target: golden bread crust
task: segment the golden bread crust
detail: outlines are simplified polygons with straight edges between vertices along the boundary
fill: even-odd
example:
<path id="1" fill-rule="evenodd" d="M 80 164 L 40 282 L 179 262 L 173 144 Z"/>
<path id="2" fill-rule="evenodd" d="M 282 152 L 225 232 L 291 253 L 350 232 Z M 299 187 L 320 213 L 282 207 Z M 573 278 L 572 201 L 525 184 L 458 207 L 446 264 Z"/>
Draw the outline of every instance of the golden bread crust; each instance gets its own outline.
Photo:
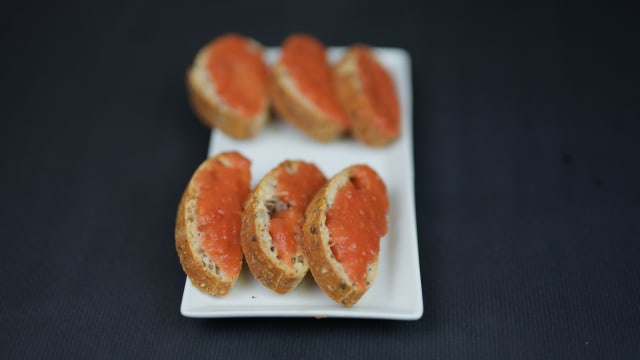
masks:
<path id="1" fill-rule="evenodd" d="M 189 188 L 183 195 L 178 209 L 175 232 L 176 248 L 180 261 L 182 267 L 194 286 L 198 288 L 205 293 L 214 295 L 220 297 L 226 296 L 235 282 L 235 279 L 223 278 L 207 270 L 198 259 L 196 255 L 196 250 L 190 246 L 188 226 L 187 224 L 195 220 L 186 216 L 187 210 L 187 203 L 191 203 L 196 197 L 194 189 Z"/>
<path id="2" fill-rule="evenodd" d="M 309 136 L 321 142 L 330 142 L 346 133 L 349 126 L 348 121 L 338 100 L 335 88 L 332 65 L 327 60 L 325 45 L 316 38 L 310 35 L 302 33 L 293 33 L 282 42 L 280 60 L 273 66 L 270 78 L 270 95 L 273 101 L 275 111 L 285 120 Z M 318 95 L 322 96 L 321 100 Z"/>
<path id="3" fill-rule="evenodd" d="M 220 271 L 217 265 L 206 254 L 204 250 L 199 244 L 196 213 L 195 208 L 198 196 L 198 185 L 194 180 L 198 171 L 212 161 L 224 158 L 225 152 L 218 155 L 203 162 L 193 175 L 182 196 L 179 204 L 176 218 L 175 235 L 175 244 L 177 253 L 182 267 L 194 286 L 205 293 L 221 297 L 226 296 L 237 280 L 239 276 L 229 276 Z"/>
<path id="4" fill-rule="evenodd" d="M 331 207 L 334 199 L 340 188 L 349 181 L 351 171 L 354 167 L 367 165 L 353 165 L 338 173 L 321 188 L 307 207 L 305 214 L 305 221 L 303 227 L 302 247 L 308 262 L 310 270 L 317 284 L 331 299 L 345 306 L 351 306 L 357 302 L 370 287 L 375 279 L 377 273 L 378 259 L 368 265 L 367 284 L 366 289 L 358 289 L 345 272 L 340 264 L 336 259 L 331 248 L 331 239 L 326 223 L 326 214 Z"/>
<path id="5" fill-rule="evenodd" d="M 280 204 L 276 194 L 279 184 L 277 179 L 280 172 L 288 169 L 295 172 L 302 161 L 284 161 L 264 176 L 250 195 L 246 203 L 242 218 L 241 243 L 245 259 L 252 274 L 266 287 L 279 294 L 285 294 L 296 288 L 308 271 L 308 266 L 300 246 L 292 258 L 293 268 L 278 257 L 278 251 L 274 245 L 269 231 L 271 212 L 278 211 L 278 207 L 287 207 L 292 205 L 286 204 Z M 307 204 L 298 204 L 305 208 Z"/>
<path id="6" fill-rule="evenodd" d="M 304 97 L 288 74 L 285 66 L 281 64 L 276 64 L 272 69 L 270 80 L 270 94 L 273 105 L 275 111 L 282 119 L 300 129 L 305 134 L 321 142 L 329 142 L 333 141 L 344 134 L 345 130 L 341 126 L 330 120 L 326 114 Z"/>
<path id="7" fill-rule="evenodd" d="M 196 56 L 193 65 L 187 70 L 186 77 L 186 82 L 189 101 L 194 112 L 200 121 L 206 126 L 210 128 L 217 128 L 234 138 L 243 139 L 251 138 L 257 135 L 266 125 L 269 120 L 270 110 L 268 95 L 269 94 L 265 93 L 264 106 L 260 113 L 254 117 L 247 117 L 225 103 L 220 97 L 215 94 L 215 84 L 213 84 L 205 65 L 207 63 L 208 49 L 215 40 L 201 49 Z M 251 39 L 247 39 L 247 45 L 262 48 L 258 43 Z"/>
<path id="8" fill-rule="evenodd" d="M 349 117 L 352 135 L 361 142 L 373 147 L 383 147 L 391 143 L 399 137 L 399 131 L 392 132 L 386 131 L 374 125 L 372 117 L 376 115 L 371 112 L 371 106 L 362 89 L 362 82 L 357 62 L 358 52 L 368 52 L 372 51 L 366 45 L 353 45 L 338 63 L 334 69 L 337 93 L 342 105 Z"/>

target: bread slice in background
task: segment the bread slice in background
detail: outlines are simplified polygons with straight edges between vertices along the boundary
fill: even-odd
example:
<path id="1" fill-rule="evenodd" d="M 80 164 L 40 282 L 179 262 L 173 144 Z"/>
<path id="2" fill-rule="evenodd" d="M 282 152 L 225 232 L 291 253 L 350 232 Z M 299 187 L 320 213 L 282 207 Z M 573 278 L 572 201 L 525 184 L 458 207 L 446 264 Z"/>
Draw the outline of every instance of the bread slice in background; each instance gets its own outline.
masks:
<path id="1" fill-rule="evenodd" d="M 230 33 L 221 36 L 213 40 L 198 52 L 192 66 L 188 69 L 186 78 L 189 98 L 193 110 L 202 123 L 211 128 L 216 128 L 233 137 L 242 139 L 254 137 L 268 122 L 270 114 L 270 107 L 268 91 L 268 69 L 263 57 L 263 46 L 252 39 L 241 35 Z"/>
<path id="2" fill-rule="evenodd" d="M 182 267 L 194 286 L 205 293 L 221 297 L 226 296 L 237 280 L 242 266 L 242 252 L 240 242 L 241 218 L 242 208 L 250 189 L 250 161 L 237 152 L 225 152 L 205 160 L 194 173 L 183 194 L 178 209 L 175 231 L 176 248 Z"/>
<path id="3" fill-rule="evenodd" d="M 275 112 L 286 121 L 300 129 L 304 133 L 320 142 L 329 142 L 341 136 L 347 132 L 349 124 L 342 107 L 337 97 L 331 65 L 327 59 L 325 46 L 314 37 L 304 34 L 293 34 L 286 38 L 282 45 L 280 59 L 272 68 L 270 80 L 270 92 Z"/>
<path id="4" fill-rule="evenodd" d="M 341 171 L 332 178 L 320 189 L 306 209 L 303 229 L 302 246 L 312 274 L 316 282 L 325 293 L 336 302 L 348 306 L 355 304 L 372 285 L 377 273 L 380 240 L 387 233 L 388 198 L 384 182 L 374 170 L 366 165 L 353 165 Z"/>
<path id="5" fill-rule="evenodd" d="M 300 245 L 304 212 L 309 202 L 326 180 L 322 173 L 314 164 L 300 161 L 284 161 L 264 176 L 249 196 L 242 217 L 241 243 L 245 259 L 253 275 L 266 287 L 282 295 L 295 289 L 308 271 L 308 266 Z"/>
<path id="6" fill-rule="evenodd" d="M 384 67 L 377 59 L 374 53 L 368 46 L 359 44 L 350 47 L 334 69 L 336 78 L 337 93 L 342 105 L 349 117 L 352 135 L 362 142 L 370 146 L 377 147 L 386 146 L 399 137 L 400 131 L 400 105 L 392 78 Z"/>

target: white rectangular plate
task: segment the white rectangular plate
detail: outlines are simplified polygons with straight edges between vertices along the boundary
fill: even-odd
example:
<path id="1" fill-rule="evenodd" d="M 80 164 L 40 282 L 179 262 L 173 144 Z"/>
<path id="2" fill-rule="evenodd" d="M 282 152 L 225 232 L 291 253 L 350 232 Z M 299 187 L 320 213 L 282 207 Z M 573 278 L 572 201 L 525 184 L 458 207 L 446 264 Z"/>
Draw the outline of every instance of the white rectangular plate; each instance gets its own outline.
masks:
<path id="1" fill-rule="evenodd" d="M 328 317 L 415 320 L 422 316 L 423 311 L 415 212 L 412 130 L 410 55 L 402 49 L 390 48 L 374 48 L 376 56 L 392 75 L 401 104 L 402 122 L 400 138 L 388 147 L 377 149 L 368 147 L 350 138 L 327 144 L 316 142 L 280 119 L 275 119 L 260 133 L 251 140 L 235 140 L 218 131 L 213 131 L 209 148 L 209 156 L 225 151 L 236 150 L 252 160 L 252 187 L 271 169 L 286 159 L 293 159 L 314 162 L 328 178 L 350 165 L 358 163 L 367 164 L 376 170 L 386 183 L 390 200 L 389 233 L 381 239 L 378 274 L 371 288 L 354 306 L 348 308 L 336 303 L 326 296 L 315 283 L 310 273 L 294 291 L 285 295 L 279 295 L 266 288 L 252 276 L 245 263 L 238 281 L 226 298 L 218 298 L 201 293 L 187 278 L 180 311 L 184 316 L 202 318 L 233 317 Z M 328 49 L 329 60 L 335 63 L 346 50 L 341 47 L 332 47 Z M 265 54 L 268 64 L 274 63 L 279 55 L 279 48 L 267 48 Z"/>

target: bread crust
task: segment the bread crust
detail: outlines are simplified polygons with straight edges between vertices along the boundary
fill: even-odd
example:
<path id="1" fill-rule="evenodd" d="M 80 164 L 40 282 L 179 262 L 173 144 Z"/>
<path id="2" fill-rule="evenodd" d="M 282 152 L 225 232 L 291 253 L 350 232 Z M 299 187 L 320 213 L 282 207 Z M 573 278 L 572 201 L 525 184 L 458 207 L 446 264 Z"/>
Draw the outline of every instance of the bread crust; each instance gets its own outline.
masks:
<path id="1" fill-rule="evenodd" d="M 352 135 L 361 142 L 373 147 L 382 147 L 389 144 L 399 137 L 399 112 L 395 116 L 393 120 L 398 123 L 398 129 L 395 131 L 386 131 L 376 126 L 373 120 L 376 114 L 372 112 L 370 100 L 366 98 L 363 88 L 358 61 L 358 56 L 373 56 L 370 49 L 365 45 L 360 44 L 350 47 L 346 53 L 336 66 L 334 71 L 338 96 L 343 106 L 349 117 Z M 397 102 L 397 95 L 394 88 L 394 93 Z"/>
<path id="2" fill-rule="evenodd" d="M 264 176 L 250 195 L 246 203 L 242 218 L 241 244 L 246 262 L 252 274 L 266 287 L 279 294 L 285 294 L 296 288 L 308 271 L 308 265 L 300 245 L 297 250 L 292 256 L 291 260 L 293 267 L 289 266 L 285 260 L 280 258 L 269 231 L 270 229 L 271 214 L 295 206 L 305 209 L 307 204 L 285 204 L 278 198 L 277 193 L 279 187 L 278 178 L 281 171 L 287 171 L 294 174 L 298 172 L 298 167 L 304 162 L 287 160 L 277 166 Z M 320 171 L 314 166 L 320 176 L 325 180 Z M 301 235 L 301 230 L 297 233 Z"/>
<path id="3" fill-rule="evenodd" d="M 257 135 L 269 121 L 270 109 L 268 93 L 265 92 L 264 105 L 261 111 L 254 117 L 248 117 L 226 104 L 215 92 L 215 85 L 212 81 L 206 66 L 210 47 L 217 40 L 215 39 L 200 50 L 196 56 L 193 64 L 186 72 L 186 82 L 189 101 L 194 112 L 200 121 L 209 128 L 217 128 L 234 138 L 243 139 L 251 138 Z M 252 46 L 262 52 L 262 46 L 254 40 L 247 38 L 247 46 Z"/>
<path id="4" fill-rule="evenodd" d="M 309 136 L 321 142 L 331 142 L 347 132 L 348 128 L 344 118 L 337 119 L 314 104 L 299 88 L 289 70 L 281 60 L 272 67 L 269 84 L 270 94 L 276 113 L 286 121 L 293 125 Z M 286 45 L 289 40 L 307 42 L 319 49 L 324 49 L 323 45 L 316 39 L 308 35 L 300 34 L 294 34 L 287 39 L 282 51 L 286 51 Z M 327 69 L 331 74 L 330 63 L 326 62 Z M 335 121 L 343 121 L 342 125 Z"/>
<path id="5" fill-rule="evenodd" d="M 176 218 L 175 235 L 175 244 L 177 253 L 182 267 L 194 286 L 205 293 L 221 297 L 226 296 L 229 292 L 237 280 L 239 276 L 231 276 L 224 274 L 211 258 L 207 256 L 199 241 L 199 235 L 196 212 L 195 208 L 198 197 L 198 185 L 194 180 L 198 171 L 208 164 L 208 162 L 220 159 L 224 159 L 227 153 L 222 153 L 207 160 L 201 164 L 192 177 L 183 194 L 180 201 Z"/>
<path id="6" fill-rule="evenodd" d="M 348 307 L 354 305 L 372 285 L 377 274 L 378 258 L 368 264 L 367 273 L 367 284 L 365 289 L 358 289 L 353 281 L 349 279 L 342 266 L 335 257 L 331 248 L 331 237 L 326 223 L 327 219 L 327 213 L 333 204 L 333 200 L 340 189 L 349 181 L 352 171 L 355 167 L 367 165 L 353 165 L 343 170 L 328 181 L 317 193 L 306 209 L 303 230 L 302 247 L 308 262 L 310 270 L 317 284 L 334 301 Z"/>

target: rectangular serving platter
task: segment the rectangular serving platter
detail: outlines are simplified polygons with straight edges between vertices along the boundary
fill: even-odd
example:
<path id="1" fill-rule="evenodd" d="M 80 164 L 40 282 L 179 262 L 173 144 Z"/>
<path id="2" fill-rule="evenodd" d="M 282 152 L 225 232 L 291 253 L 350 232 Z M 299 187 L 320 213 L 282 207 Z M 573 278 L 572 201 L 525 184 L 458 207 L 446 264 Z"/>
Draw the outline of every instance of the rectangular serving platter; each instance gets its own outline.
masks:
<path id="1" fill-rule="evenodd" d="M 309 273 L 298 287 L 289 294 L 279 295 L 266 288 L 252 276 L 245 263 L 237 283 L 225 298 L 217 298 L 201 292 L 186 279 L 180 311 L 184 316 L 198 318 L 259 317 L 371 318 L 376 319 L 416 320 L 422 317 L 423 309 L 415 210 L 412 128 L 412 114 L 411 63 L 409 53 L 397 48 L 373 48 L 376 55 L 392 76 L 401 105 L 401 137 L 389 146 L 378 149 L 369 147 L 351 138 L 346 138 L 330 143 L 318 143 L 280 119 L 273 119 L 269 125 L 252 140 L 236 140 L 214 129 L 211 134 L 208 157 L 226 151 L 239 151 L 252 161 L 252 187 L 271 169 L 284 160 L 302 160 L 315 163 L 328 178 L 351 164 L 367 164 L 376 170 L 386 183 L 390 201 L 388 234 L 381 239 L 378 275 L 370 290 L 352 307 L 345 307 L 334 302 L 321 291 Z M 345 51 L 345 47 L 328 47 L 328 59 L 335 63 Z M 279 48 L 271 47 L 265 49 L 265 60 L 272 65 L 279 57 Z"/>

